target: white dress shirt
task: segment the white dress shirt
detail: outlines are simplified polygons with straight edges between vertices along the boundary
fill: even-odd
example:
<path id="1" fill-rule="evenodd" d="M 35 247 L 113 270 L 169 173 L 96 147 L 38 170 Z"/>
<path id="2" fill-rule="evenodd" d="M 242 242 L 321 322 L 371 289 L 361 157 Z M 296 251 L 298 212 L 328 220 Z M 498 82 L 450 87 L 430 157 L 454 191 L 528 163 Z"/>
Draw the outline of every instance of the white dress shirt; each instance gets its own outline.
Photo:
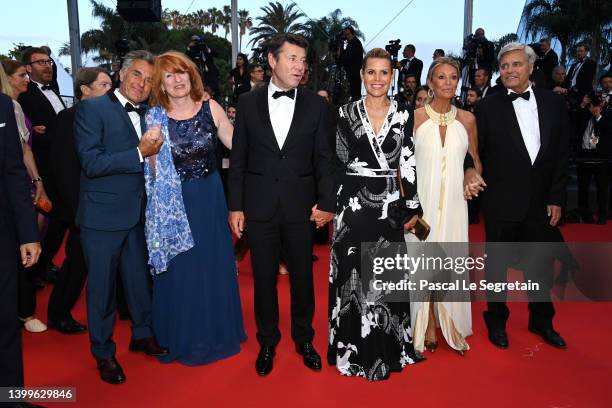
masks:
<path id="1" fill-rule="evenodd" d="M 43 84 L 37 82 L 32 80 L 38 87 L 43 94 L 51 104 L 56 114 L 65 109 L 64 105 L 58 96 L 52 89 L 42 90 Z"/>
<path id="2" fill-rule="evenodd" d="M 576 82 L 578 74 L 583 65 L 586 60 L 586 58 L 585 58 L 581 61 L 582 62 L 578 61 L 575 63 L 572 75 L 571 82 L 571 87 L 572 87 L 576 86 Z"/>
<path id="3" fill-rule="evenodd" d="M 531 86 L 530 86 L 523 92 L 530 92 L 530 97 L 528 101 L 520 97 L 512 102 L 521 132 L 522 137 L 533 165 L 540 148 L 540 134 L 537 102 Z M 516 92 L 508 90 L 508 94 Z"/>
<path id="4" fill-rule="evenodd" d="M 284 91 L 275 85 L 271 79 L 268 88 L 268 102 L 270 119 L 277 142 L 280 149 L 282 148 L 286 139 L 292 122 L 297 95 L 292 99 L 286 96 L 282 96 L 276 99 L 272 95 L 277 91 Z M 295 88 L 293 92 L 298 92 Z"/>
<path id="5" fill-rule="evenodd" d="M 139 114 L 133 111 L 131 112 L 127 112 L 130 119 L 139 139 L 142 137 L 142 132 L 140 118 Z M 125 103 L 129 103 L 137 108 L 139 105 L 134 105 L 130 102 L 120 93 L 118 88 L 114 90 L 115 97 L 116 96 L 123 107 L 125 107 Z M 138 154 L 141 162 L 144 162 L 143 157 L 138 147 L 137 148 Z"/>

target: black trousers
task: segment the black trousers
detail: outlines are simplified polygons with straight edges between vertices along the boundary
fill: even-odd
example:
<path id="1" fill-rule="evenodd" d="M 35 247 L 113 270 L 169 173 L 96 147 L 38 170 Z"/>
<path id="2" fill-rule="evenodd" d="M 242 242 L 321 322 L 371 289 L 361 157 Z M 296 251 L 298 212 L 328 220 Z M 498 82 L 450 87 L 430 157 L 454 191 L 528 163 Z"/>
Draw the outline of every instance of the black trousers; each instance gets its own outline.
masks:
<path id="1" fill-rule="evenodd" d="M 0 386 L 5 386 L 22 387 L 24 382 L 21 340 L 21 330 L 18 319 L 17 280 L 18 275 L 17 266 L 19 262 L 18 257 L 16 252 L 9 250 L 12 246 L 4 237 L 0 237 L 0 354 Z"/>
<path id="2" fill-rule="evenodd" d="M 42 251 L 38 265 L 38 268 L 45 268 L 46 266 L 51 264 L 54 256 L 57 254 L 63 242 L 65 235 L 69 228 L 70 224 L 56 216 L 52 215 L 48 217 L 47 230 L 42 245 Z M 41 272 L 45 270 L 41 269 Z"/>
<path id="3" fill-rule="evenodd" d="M 505 282 L 507 278 L 507 270 L 515 260 L 507 248 L 501 248 L 495 244 L 491 245 L 488 243 L 509 242 L 558 242 L 558 232 L 556 227 L 550 226 L 546 217 L 539 214 L 539 216 L 530 216 L 519 222 L 502 221 L 489 218 L 485 219 L 485 228 L 487 245 L 486 252 L 488 256 L 485 271 L 485 279 L 489 282 Z M 505 329 L 510 312 L 505 301 L 506 297 L 506 292 L 492 294 L 488 291 L 488 310 L 483 313 L 488 330 Z M 541 291 L 538 301 L 529 301 L 529 327 L 541 330 L 552 328 L 552 322 L 555 312 L 554 307 L 551 301 L 543 301 Z M 551 295 L 545 291 L 552 287 L 554 258 L 543 258 L 537 259 L 531 259 L 527 260 L 533 270 L 526 270 L 525 275 L 529 278 L 534 277 L 549 300 Z M 532 247 L 536 249 L 530 254 L 537 257 L 537 247 Z"/>
<path id="4" fill-rule="evenodd" d="M 314 330 L 311 325 L 314 312 L 314 295 L 312 265 L 312 238 L 310 221 L 296 222 L 287 222 L 279 209 L 272 219 L 264 222 L 252 221 L 247 217 L 247 226 L 251 251 L 251 256 L 254 278 L 254 303 L 258 342 L 263 346 L 275 346 L 280 340 L 281 334 L 278 328 L 279 312 L 278 308 L 277 281 L 279 262 L 282 254 L 288 266 L 291 289 L 291 334 L 294 341 L 300 343 L 313 340 Z"/>
<path id="5" fill-rule="evenodd" d="M 587 162 L 578 164 L 577 168 L 578 190 L 578 205 L 581 215 L 586 216 L 590 215 L 589 202 L 589 188 L 591 180 L 594 176 L 595 181 L 597 198 L 598 216 L 603 219 L 606 219 L 608 215 L 608 207 L 610 183 L 610 173 L 608 163 L 590 163 Z"/>
<path id="6" fill-rule="evenodd" d="M 361 78 L 358 70 L 357 73 L 353 73 L 347 72 L 347 78 L 349 82 L 349 88 L 351 97 L 351 101 L 356 101 L 361 99 Z"/>
<path id="7" fill-rule="evenodd" d="M 48 307 L 48 319 L 57 322 L 71 317 L 70 312 L 78 299 L 81 293 L 85 283 L 87 275 L 87 271 L 80 239 L 80 233 L 74 224 L 70 227 L 65 249 L 66 257 L 62 265 L 50 296 Z"/>
<path id="8" fill-rule="evenodd" d="M 35 280 L 37 272 L 36 266 L 29 268 L 24 268 L 20 262 L 16 263 L 17 273 L 18 305 L 18 314 L 20 318 L 24 319 L 34 315 L 36 308 L 36 293 Z"/>

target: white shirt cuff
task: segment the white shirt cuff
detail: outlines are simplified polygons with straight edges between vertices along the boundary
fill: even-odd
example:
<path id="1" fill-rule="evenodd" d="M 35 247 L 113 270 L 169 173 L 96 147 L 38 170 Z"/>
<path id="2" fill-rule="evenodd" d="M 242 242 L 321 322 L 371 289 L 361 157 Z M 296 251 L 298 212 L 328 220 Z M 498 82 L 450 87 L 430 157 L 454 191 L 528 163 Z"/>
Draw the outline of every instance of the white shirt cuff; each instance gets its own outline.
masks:
<path id="1" fill-rule="evenodd" d="M 144 159 L 141 153 L 139 148 L 138 147 L 136 148 L 138 153 L 139 157 L 141 163 L 144 162 Z"/>

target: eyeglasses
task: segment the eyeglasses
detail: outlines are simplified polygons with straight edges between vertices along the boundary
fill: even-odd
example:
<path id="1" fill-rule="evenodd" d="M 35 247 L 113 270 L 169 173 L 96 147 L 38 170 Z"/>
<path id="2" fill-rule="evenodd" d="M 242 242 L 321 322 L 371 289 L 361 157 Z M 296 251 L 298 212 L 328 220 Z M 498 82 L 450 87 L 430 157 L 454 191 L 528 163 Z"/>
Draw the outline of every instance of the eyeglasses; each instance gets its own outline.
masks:
<path id="1" fill-rule="evenodd" d="M 43 59 L 34 61 L 27 65 L 32 65 L 36 64 L 40 66 L 50 65 L 51 66 L 54 64 L 52 60 L 50 59 L 42 60 Z"/>

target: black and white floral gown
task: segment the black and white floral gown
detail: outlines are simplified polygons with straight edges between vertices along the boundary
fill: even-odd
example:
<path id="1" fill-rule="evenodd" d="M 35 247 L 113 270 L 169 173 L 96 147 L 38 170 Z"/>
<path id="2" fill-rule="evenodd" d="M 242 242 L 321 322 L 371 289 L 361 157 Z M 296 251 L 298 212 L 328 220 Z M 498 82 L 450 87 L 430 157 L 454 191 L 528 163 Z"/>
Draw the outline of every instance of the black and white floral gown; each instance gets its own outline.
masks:
<path id="1" fill-rule="evenodd" d="M 417 194 L 416 173 L 412 134 L 413 119 L 407 110 L 398 109 L 396 103 L 392 101 L 385 121 L 378 134 L 374 134 L 363 99 L 340 107 L 336 139 L 336 155 L 342 166 L 337 194 L 337 211 L 334 221 L 334 232 L 330 260 L 328 321 L 328 362 L 334 363 L 341 374 L 349 376 L 362 376 L 372 381 L 385 379 L 393 372 L 400 371 L 405 366 L 423 358 L 413 349 L 409 302 L 385 302 L 380 292 L 364 286 L 361 279 L 361 242 L 373 242 L 382 245 L 389 242 L 404 242 L 403 230 L 392 230 L 387 219 L 387 204 L 400 198 L 397 173 L 399 169 L 404 196 L 405 205 L 416 213 L 421 212 Z"/>

